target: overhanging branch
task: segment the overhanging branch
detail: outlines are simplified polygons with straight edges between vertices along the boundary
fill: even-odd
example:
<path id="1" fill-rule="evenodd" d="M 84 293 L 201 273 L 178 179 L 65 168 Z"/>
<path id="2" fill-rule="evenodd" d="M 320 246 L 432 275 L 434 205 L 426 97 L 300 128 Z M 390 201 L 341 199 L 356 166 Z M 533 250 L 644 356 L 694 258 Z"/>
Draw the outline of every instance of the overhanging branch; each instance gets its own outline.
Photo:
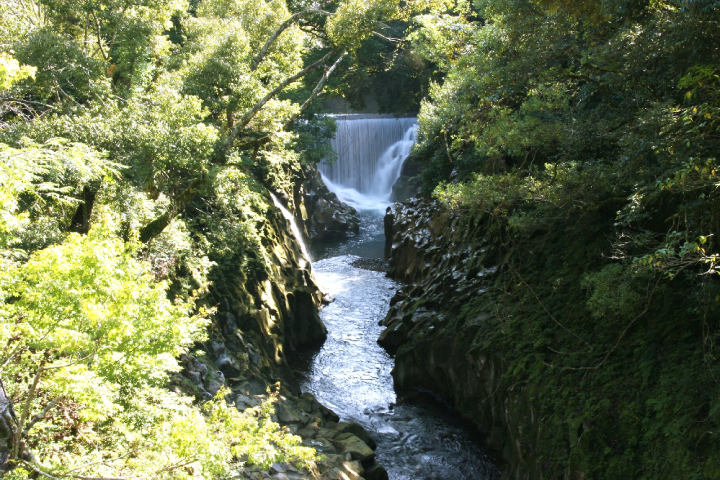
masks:
<path id="1" fill-rule="evenodd" d="M 168 209 L 148 224 L 141 228 L 139 238 L 142 243 L 146 243 L 161 233 L 178 213 L 182 212 L 194 197 L 197 192 L 202 188 L 206 180 L 205 176 L 202 175 L 197 178 L 179 195 L 173 201 Z"/>
<path id="2" fill-rule="evenodd" d="M 316 62 L 310 65 L 294 75 L 289 77 L 276 87 L 263 98 L 260 100 L 249 110 L 245 114 L 235 126 L 222 146 L 225 151 L 232 143 L 238 135 L 241 130 L 244 129 L 265 104 L 288 86 L 301 78 L 313 70 L 323 65 L 328 58 L 334 53 L 334 49 Z"/>
<path id="3" fill-rule="evenodd" d="M 297 119 L 321 93 L 326 82 L 329 76 L 336 68 L 347 54 L 345 51 L 330 67 L 325 69 L 323 75 L 316 85 L 308 99 L 303 104 L 300 108 L 300 111 L 288 119 L 283 126 L 283 130 L 287 131 Z"/>
<path id="4" fill-rule="evenodd" d="M 322 15 L 333 15 L 333 13 L 314 8 L 295 13 L 282 23 L 269 38 L 251 62 L 251 71 L 256 70 L 259 65 L 267 54 L 272 45 L 282 33 L 299 20 L 304 17 L 317 14 Z"/>

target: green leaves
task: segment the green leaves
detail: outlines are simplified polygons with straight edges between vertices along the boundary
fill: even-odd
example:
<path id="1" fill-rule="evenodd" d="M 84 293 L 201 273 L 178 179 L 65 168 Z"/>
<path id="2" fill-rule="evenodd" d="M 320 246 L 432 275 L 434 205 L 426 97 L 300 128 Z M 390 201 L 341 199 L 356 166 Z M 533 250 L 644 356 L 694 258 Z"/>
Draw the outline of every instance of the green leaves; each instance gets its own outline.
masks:
<path id="1" fill-rule="evenodd" d="M 21 62 L 36 68 L 34 82 L 26 81 L 22 90 L 40 102 L 50 103 L 54 102 L 87 103 L 96 95 L 104 96 L 108 94 L 109 84 L 105 76 L 106 66 L 102 60 L 88 55 L 81 42 L 74 38 L 58 34 L 54 29 L 47 27 L 35 31 L 16 44 L 16 57 Z"/>
<path id="2" fill-rule="evenodd" d="M 0 345 L 4 354 L 3 378 L 7 389 L 17 393 L 16 401 L 29 404 L 35 414 L 55 399 L 61 399 L 58 408 L 65 411 L 72 408 L 74 417 L 90 437 L 101 435 L 106 449 L 91 454 L 107 457 L 118 454 L 126 436 L 106 437 L 110 431 L 130 427 L 122 424 L 122 417 L 134 410 L 148 408 L 129 399 L 135 396 L 150 396 L 167 382 L 167 372 L 179 370 L 176 357 L 204 335 L 205 310 L 193 315 L 194 300 L 170 302 L 167 297 L 167 284 L 154 282 L 148 265 L 135 258 L 136 250 L 113 235 L 112 226 L 107 220 L 98 222 L 86 236 L 70 234 L 62 244 L 46 248 L 32 254 L 27 262 L 2 271 L 0 281 Z M 36 446 L 45 461 L 67 465 L 76 461 L 91 463 L 83 452 L 82 441 L 65 445 L 45 441 L 45 446 Z M 44 428 L 60 432 L 72 426 L 63 425 L 62 416 L 55 416 Z M 162 444 L 156 435 L 144 439 L 151 452 Z M 28 373 L 38 379 L 37 390 L 24 388 Z M 150 417 L 142 428 L 159 428 L 158 419 Z M 32 431 L 28 441 L 34 446 L 39 439 Z M 44 435 L 41 428 L 36 435 Z"/>
<path id="3" fill-rule="evenodd" d="M 270 392 L 268 399 L 259 406 L 246 409 L 241 415 L 233 408 L 228 406 L 224 400 L 227 390 L 222 390 L 217 394 L 214 402 L 206 405 L 206 409 L 210 414 L 208 424 L 218 440 L 224 440 L 229 445 L 229 449 L 236 458 L 247 458 L 249 463 L 259 465 L 264 469 L 268 469 L 273 462 L 291 462 L 305 466 L 310 466 L 316 457 L 315 449 L 300 446 L 301 438 L 288 432 L 270 418 L 275 412 L 275 405 L 278 401 L 280 395 L 275 392 Z"/>
<path id="4" fill-rule="evenodd" d="M 23 65 L 22 67 L 17 60 L 12 56 L 5 52 L 0 52 L 0 91 L 6 90 L 16 83 L 29 77 L 34 79 L 35 77 L 36 68 Z"/>
<path id="5" fill-rule="evenodd" d="M 22 280 L 14 286 L 12 294 L 19 300 L 5 306 L 4 319 L 21 318 L 18 328 L 24 331 L 24 341 L 29 349 L 53 352 L 50 358 L 59 364 L 78 361 L 108 380 L 136 376 L 161 378 L 165 370 L 178 368 L 174 358 L 192 341 L 199 336 L 204 323 L 202 318 L 189 315 L 190 305 L 173 305 L 165 296 L 166 284 L 153 284 L 147 267 L 133 258 L 132 252 L 103 225 L 98 225 L 86 236 L 72 234 L 61 244 L 37 252 L 13 274 Z"/>
<path id="6" fill-rule="evenodd" d="M 79 202 L 77 196 L 84 186 L 110 175 L 119 175 L 121 166 L 109 161 L 105 155 L 84 144 L 72 143 L 60 138 L 53 138 L 41 145 L 25 139 L 23 148 L 16 148 L 0 143 L 0 249 L 16 247 L 20 244 L 43 246 L 49 243 L 41 238 L 33 238 L 38 234 L 33 232 L 33 220 L 46 215 L 52 217 L 44 226 L 44 235 L 56 240 L 63 235 L 61 231 L 69 220 L 64 210 L 76 208 Z"/>
<path id="7" fill-rule="evenodd" d="M 328 33 L 334 44 L 351 51 L 357 49 L 365 39 L 369 37 L 377 27 L 379 21 L 390 21 L 401 17 L 401 12 L 396 2 L 385 0 L 372 0 L 368 1 L 358 0 L 346 0 L 341 2 L 333 17 L 328 20 L 327 28 Z"/>

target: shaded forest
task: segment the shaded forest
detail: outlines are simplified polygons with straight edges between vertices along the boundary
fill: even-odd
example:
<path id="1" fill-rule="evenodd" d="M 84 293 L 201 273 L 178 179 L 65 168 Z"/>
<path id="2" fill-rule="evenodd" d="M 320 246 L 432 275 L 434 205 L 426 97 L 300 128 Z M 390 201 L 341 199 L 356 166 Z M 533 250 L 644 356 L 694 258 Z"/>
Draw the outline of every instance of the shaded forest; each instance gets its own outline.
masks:
<path id="1" fill-rule="evenodd" d="M 508 417 L 518 401 L 528 422 L 536 426 L 510 431 L 509 454 L 530 478 L 683 479 L 720 478 L 720 4 L 717 1 L 474 1 L 452 13 L 418 16 L 408 36 L 416 54 L 437 67 L 436 77 L 420 110 L 420 138 L 412 160 L 424 168 L 421 185 L 457 222 L 438 228 L 439 244 L 456 249 L 457 269 L 470 249 L 485 267 L 500 266 L 485 293 L 452 311 L 445 333 L 415 332 L 397 358 L 422 358 L 423 334 L 434 340 L 470 337 L 458 352 L 457 365 L 491 355 L 503 373 L 501 384 L 496 386 Z M 488 407 L 485 400 L 457 399 L 464 415 L 478 419 Z M 418 293 L 411 308 L 406 301 L 397 319 L 434 298 Z M 467 231 L 469 246 L 441 244 Z"/>

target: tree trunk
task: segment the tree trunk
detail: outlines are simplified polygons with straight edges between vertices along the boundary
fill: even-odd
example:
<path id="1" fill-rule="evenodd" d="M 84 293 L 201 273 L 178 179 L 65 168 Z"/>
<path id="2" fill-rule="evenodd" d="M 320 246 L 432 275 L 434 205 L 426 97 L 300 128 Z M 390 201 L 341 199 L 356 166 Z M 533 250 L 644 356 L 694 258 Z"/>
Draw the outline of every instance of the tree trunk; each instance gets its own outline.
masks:
<path id="1" fill-rule="evenodd" d="M 97 189 L 92 189 L 86 185 L 83 190 L 83 201 L 79 204 L 75 214 L 72 219 L 70 224 L 69 231 L 82 234 L 87 234 L 90 227 L 90 218 L 96 197 Z"/>
<path id="2" fill-rule="evenodd" d="M 18 457 L 29 462 L 33 461 L 34 457 L 25 444 L 21 435 L 18 434 L 19 430 L 18 420 L 13 407 L 12 402 L 5 389 L 2 379 L 0 379 L 0 477 L 2 477 L 4 472 L 12 470 L 16 466 L 12 460 L 12 453 L 14 449 L 16 440 L 20 442 L 18 447 Z"/>
<path id="3" fill-rule="evenodd" d="M 175 216 L 184 210 L 206 181 L 204 176 L 196 179 L 176 198 L 172 202 L 167 211 L 157 217 L 147 225 L 141 228 L 140 233 L 140 242 L 147 243 L 161 233 L 169 224 Z"/>

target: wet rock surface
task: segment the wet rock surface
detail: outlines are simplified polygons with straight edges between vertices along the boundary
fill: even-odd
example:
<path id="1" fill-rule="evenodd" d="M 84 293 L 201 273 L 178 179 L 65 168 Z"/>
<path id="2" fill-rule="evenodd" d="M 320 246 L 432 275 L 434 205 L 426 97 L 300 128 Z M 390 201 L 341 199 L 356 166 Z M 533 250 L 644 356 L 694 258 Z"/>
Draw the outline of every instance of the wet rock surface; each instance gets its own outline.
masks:
<path id="1" fill-rule="evenodd" d="M 389 311 L 380 323 L 386 327 L 378 341 L 387 351 L 395 354 L 395 366 L 392 372 L 396 390 L 400 393 L 419 388 L 431 390 L 451 400 L 456 410 L 483 432 L 486 445 L 499 452 L 506 463 L 502 479 L 533 480 L 542 478 L 538 460 L 535 456 L 541 426 L 530 401 L 531 393 L 527 387 L 507 388 L 502 382 L 503 362 L 501 354 L 477 350 L 474 340 L 488 331 L 487 325 L 495 321 L 492 309 L 471 317 L 458 315 L 468 301 L 483 296 L 498 270 L 499 257 L 488 241 L 481 225 L 463 222 L 437 202 L 412 199 L 402 204 L 396 204 L 386 214 L 386 231 L 391 243 L 389 276 L 409 282 L 391 298 Z"/>
<path id="2" fill-rule="evenodd" d="M 335 193 L 329 191 L 322 180 L 321 175 L 315 167 L 305 167 L 303 171 L 305 179 L 302 185 L 302 192 L 299 192 L 302 197 L 302 202 L 305 211 L 302 216 L 307 229 L 308 236 L 311 242 L 321 242 L 346 239 L 351 236 L 358 234 L 360 222 L 356 210 L 340 201 Z"/>
<path id="3" fill-rule="evenodd" d="M 415 197 L 419 197 L 421 192 L 422 182 L 420 175 L 422 166 L 418 160 L 411 155 L 403 164 L 399 177 L 393 186 L 390 200 L 396 202 L 401 202 Z"/>
<path id="4" fill-rule="evenodd" d="M 388 268 L 388 262 L 384 260 L 375 258 L 359 258 L 353 261 L 351 265 L 356 268 L 360 268 L 380 272 L 387 272 Z"/>

